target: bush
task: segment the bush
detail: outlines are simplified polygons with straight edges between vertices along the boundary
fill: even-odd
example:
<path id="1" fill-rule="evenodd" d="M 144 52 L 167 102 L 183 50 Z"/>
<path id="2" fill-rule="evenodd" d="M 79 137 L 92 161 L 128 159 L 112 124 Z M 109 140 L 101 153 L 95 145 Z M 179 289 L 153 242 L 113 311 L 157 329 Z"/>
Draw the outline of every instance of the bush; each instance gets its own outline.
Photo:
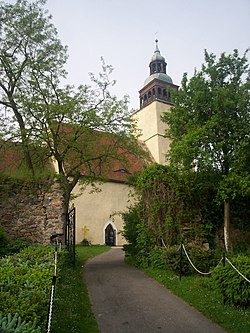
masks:
<path id="1" fill-rule="evenodd" d="M 188 254 L 190 259 L 196 268 L 200 271 L 204 273 L 206 273 L 212 270 L 219 262 L 223 254 L 219 251 L 214 250 L 210 250 L 206 251 L 198 247 L 187 247 L 186 251 L 187 251 Z M 190 272 L 191 273 L 196 272 L 193 267 L 189 264 Z"/>
<path id="2" fill-rule="evenodd" d="M 166 268 L 166 262 L 164 257 L 165 251 L 165 249 L 161 247 L 156 247 L 150 250 L 148 258 L 149 262 L 149 265 L 154 268 L 162 269 Z"/>
<path id="3" fill-rule="evenodd" d="M 165 249 L 165 257 L 166 267 L 174 271 L 174 272 L 179 274 L 180 272 L 180 245 L 178 246 L 173 246 Z M 187 259 L 184 254 L 182 260 L 182 275 L 186 275 L 190 273 L 190 271 L 189 264 Z"/>
<path id="4" fill-rule="evenodd" d="M 48 307 L 50 294 L 51 282 L 53 274 L 53 253 L 51 247 L 37 246 L 23 249 L 20 253 L 0 259 L 0 287 L 1 291 L 0 296 L 0 307 L 2 316 L 6 316 L 17 313 L 22 319 L 22 321 L 31 322 L 37 319 L 37 323 L 44 329 L 46 324 Z"/>
<path id="5" fill-rule="evenodd" d="M 217 267 L 214 271 L 212 275 L 212 279 L 214 288 L 220 292 L 223 297 L 225 302 L 233 305 L 246 307 L 250 305 L 250 283 L 243 278 L 227 261 L 225 266 L 221 265 Z M 249 281 L 250 279 L 250 256 L 239 256 L 231 259 L 230 260 L 232 263 Z"/>
<path id="6" fill-rule="evenodd" d="M 10 313 L 7 317 L 5 317 L 0 314 L 0 333 L 41 333 L 41 332 L 40 328 L 36 328 L 36 321 L 27 323 L 26 322 L 21 320 L 21 317 L 18 317 L 18 314 L 16 314 L 12 317 Z"/>
<path id="7" fill-rule="evenodd" d="M 122 234 L 128 242 L 128 245 L 124 246 L 124 249 L 127 255 L 136 255 L 138 251 L 136 248 L 137 245 L 138 227 L 141 223 L 140 212 L 140 206 L 138 205 L 130 207 L 128 211 L 122 214 L 122 217 L 124 221 L 124 226 Z"/>
<path id="8" fill-rule="evenodd" d="M 9 244 L 7 246 L 6 251 L 7 249 L 7 254 L 9 255 L 20 252 L 23 249 L 32 245 L 32 243 L 31 242 L 27 240 L 15 239 L 16 240 L 11 240 Z"/>
<path id="9" fill-rule="evenodd" d="M 10 242 L 7 234 L 4 229 L 3 229 L 1 225 L 0 226 L 0 257 L 1 257 L 7 254 L 8 250 L 7 252 L 7 247 L 9 243 Z"/>
<path id="10" fill-rule="evenodd" d="M 201 248 L 192 246 L 193 247 L 187 246 L 185 248 L 190 259 L 196 268 L 200 271 L 204 273 L 211 271 L 211 269 L 217 265 L 221 257 L 222 256 L 220 252 L 213 250 L 205 251 Z M 175 272 L 179 274 L 180 272 L 180 246 L 173 246 L 165 249 L 165 256 L 166 266 Z M 185 276 L 192 274 L 197 272 L 191 265 L 188 260 L 186 255 L 183 249 L 182 254 L 182 270 L 181 274 Z"/>
<path id="11" fill-rule="evenodd" d="M 20 252 L 22 249 L 31 245 L 31 242 L 29 241 L 17 239 L 13 240 L 9 239 L 8 235 L 7 234 L 1 225 L 0 226 L 0 258 L 6 255 L 9 255 Z"/>

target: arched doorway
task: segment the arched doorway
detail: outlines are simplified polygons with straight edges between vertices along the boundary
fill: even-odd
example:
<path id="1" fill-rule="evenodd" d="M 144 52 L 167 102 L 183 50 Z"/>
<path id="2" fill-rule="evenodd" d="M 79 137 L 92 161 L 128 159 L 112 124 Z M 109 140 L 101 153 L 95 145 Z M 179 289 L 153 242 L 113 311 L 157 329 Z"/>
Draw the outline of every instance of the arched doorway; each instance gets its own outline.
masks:
<path id="1" fill-rule="evenodd" d="M 113 227 L 111 223 L 109 223 L 105 229 L 105 244 L 109 246 L 115 246 L 116 244 L 116 231 Z"/>

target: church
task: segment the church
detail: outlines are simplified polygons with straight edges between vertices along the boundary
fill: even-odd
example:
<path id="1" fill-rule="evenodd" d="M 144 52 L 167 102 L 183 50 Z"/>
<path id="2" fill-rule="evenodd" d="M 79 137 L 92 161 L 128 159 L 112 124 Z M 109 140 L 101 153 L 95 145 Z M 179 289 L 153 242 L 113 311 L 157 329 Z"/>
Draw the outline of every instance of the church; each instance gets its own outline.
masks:
<path id="1" fill-rule="evenodd" d="M 72 202 L 76 210 L 76 244 L 86 240 L 91 244 L 106 244 L 112 246 L 122 246 L 126 241 L 121 234 L 123 229 L 123 222 L 121 212 L 125 211 L 134 202 L 133 191 L 133 187 L 126 181 L 129 174 L 142 170 L 142 164 L 135 159 L 131 158 L 130 163 L 129 170 L 125 169 L 122 165 L 113 164 L 109 170 L 108 181 L 98 185 L 97 191 L 92 191 L 91 185 L 82 192 L 79 184 L 74 188 L 73 193 L 75 198 Z M 172 105 L 171 98 L 171 92 L 178 89 L 178 86 L 174 84 L 171 78 L 166 72 L 167 64 L 165 59 L 161 54 L 158 45 L 158 40 L 156 40 L 155 50 L 149 64 L 149 75 L 146 79 L 142 88 L 139 92 L 140 104 L 140 108 L 132 116 L 137 124 L 137 128 L 140 133 L 140 139 L 150 153 L 154 163 L 166 164 L 165 156 L 169 148 L 170 143 L 168 139 L 164 137 L 166 126 L 161 120 L 162 114 L 170 111 Z"/>

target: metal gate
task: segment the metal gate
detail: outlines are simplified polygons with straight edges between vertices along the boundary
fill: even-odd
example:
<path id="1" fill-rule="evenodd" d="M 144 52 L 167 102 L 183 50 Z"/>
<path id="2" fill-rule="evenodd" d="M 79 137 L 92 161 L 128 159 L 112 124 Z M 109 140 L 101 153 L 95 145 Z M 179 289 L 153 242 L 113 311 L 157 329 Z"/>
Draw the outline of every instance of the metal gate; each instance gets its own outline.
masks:
<path id="1" fill-rule="evenodd" d="M 65 234 L 65 244 L 68 250 L 69 254 L 72 259 L 73 266 L 74 265 L 75 265 L 75 250 L 76 244 L 75 245 L 76 236 L 75 238 L 76 229 L 75 231 L 76 219 L 76 209 L 73 205 L 72 207 L 67 214 L 67 220 Z"/>

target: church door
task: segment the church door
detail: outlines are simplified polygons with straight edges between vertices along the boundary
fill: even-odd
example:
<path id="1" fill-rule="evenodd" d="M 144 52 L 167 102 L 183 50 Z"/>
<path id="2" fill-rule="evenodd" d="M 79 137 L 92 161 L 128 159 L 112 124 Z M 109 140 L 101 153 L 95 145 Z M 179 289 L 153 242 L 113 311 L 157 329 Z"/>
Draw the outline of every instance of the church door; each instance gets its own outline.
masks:
<path id="1" fill-rule="evenodd" d="M 115 231 L 112 226 L 113 225 L 109 224 L 108 225 L 105 230 L 105 244 L 109 246 L 115 246 L 116 244 L 116 236 Z"/>

